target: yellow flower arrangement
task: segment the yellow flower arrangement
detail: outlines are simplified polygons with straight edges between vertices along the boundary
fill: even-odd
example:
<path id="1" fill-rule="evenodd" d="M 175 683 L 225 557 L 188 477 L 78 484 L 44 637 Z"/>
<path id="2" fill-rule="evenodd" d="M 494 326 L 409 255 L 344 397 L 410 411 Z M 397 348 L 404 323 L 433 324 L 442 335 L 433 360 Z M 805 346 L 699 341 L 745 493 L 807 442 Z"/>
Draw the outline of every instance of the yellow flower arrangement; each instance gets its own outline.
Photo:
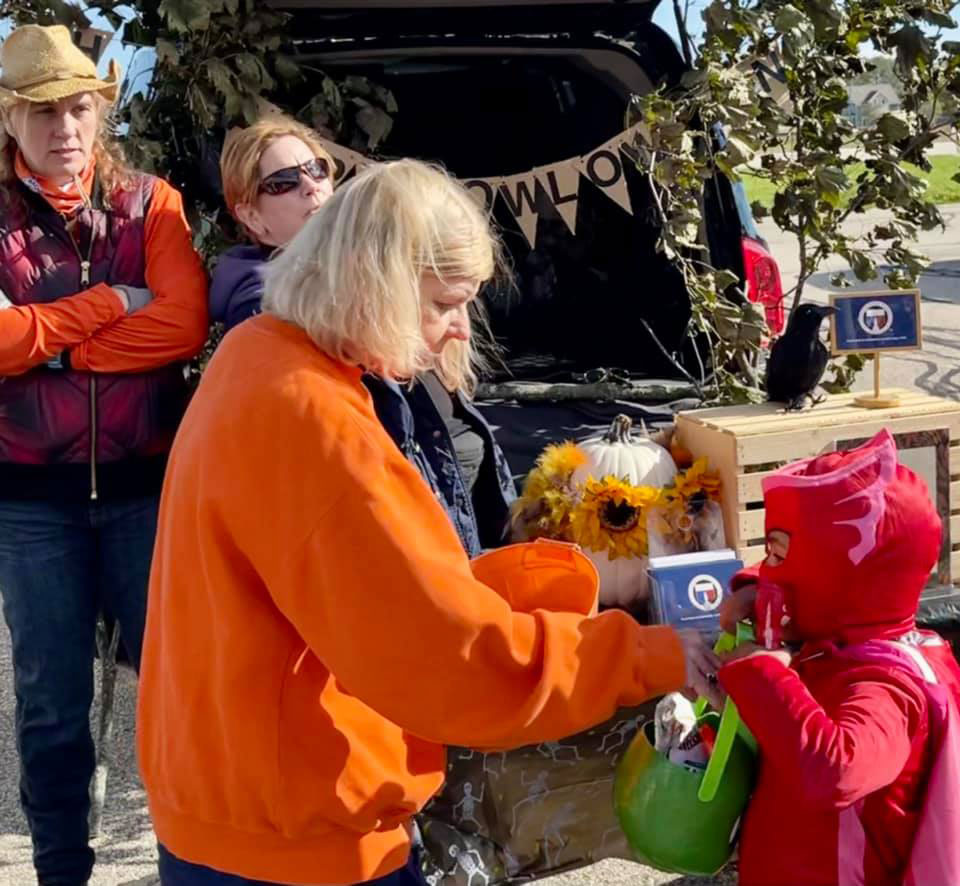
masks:
<path id="1" fill-rule="evenodd" d="M 587 463 L 587 455 L 573 442 L 547 446 L 528 476 L 522 494 L 514 506 L 512 520 L 515 539 L 522 540 L 544 537 L 575 542 L 592 551 L 606 551 L 611 559 L 646 556 L 648 549 L 648 520 L 652 515 L 659 532 L 687 543 L 691 540 L 693 523 L 688 510 L 695 499 L 718 500 L 720 487 L 718 478 L 707 471 L 707 459 L 700 458 L 687 470 L 677 474 L 672 484 L 664 489 L 648 486 L 634 486 L 612 475 L 597 479 L 591 476 L 581 483 L 574 482 L 575 471 Z"/>
<path id="2" fill-rule="evenodd" d="M 573 482 L 573 475 L 578 468 L 586 463 L 587 457 L 573 442 L 549 445 L 541 454 L 534 468 L 529 474 L 525 483 L 523 493 L 513 506 L 512 519 L 514 534 L 519 540 L 529 540 L 539 537 L 545 537 L 561 540 L 569 540 L 569 520 L 577 497 Z"/>
<path id="3" fill-rule="evenodd" d="M 609 474 L 598 481 L 591 477 L 584 485 L 579 503 L 573 509 L 570 521 L 572 536 L 579 544 L 593 551 L 606 551 L 611 561 L 620 557 L 645 556 L 647 552 L 647 516 L 649 507 L 657 502 L 661 491 L 649 486 L 633 486 Z"/>

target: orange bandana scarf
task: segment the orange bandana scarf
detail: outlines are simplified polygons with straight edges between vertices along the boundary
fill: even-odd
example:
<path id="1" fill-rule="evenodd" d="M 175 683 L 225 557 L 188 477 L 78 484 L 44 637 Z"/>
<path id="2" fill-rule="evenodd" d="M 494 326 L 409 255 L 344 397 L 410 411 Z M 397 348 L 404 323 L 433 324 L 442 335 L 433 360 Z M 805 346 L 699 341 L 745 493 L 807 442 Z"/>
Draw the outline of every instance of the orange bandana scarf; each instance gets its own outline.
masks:
<path id="1" fill-rule="evenodd" d="M 28 166 L 20 150 L 18 150 L 15 159 L 15 171 L 20 180 L 29 188 L 43 197 L 57 211 L 65 215 L 71 215 L 81 207 L 89 204 L 93 185 L 95 164 L 92 158 L 83 171 L 70 182 L 64 185 L 59 185 L 35 174 Z"/>

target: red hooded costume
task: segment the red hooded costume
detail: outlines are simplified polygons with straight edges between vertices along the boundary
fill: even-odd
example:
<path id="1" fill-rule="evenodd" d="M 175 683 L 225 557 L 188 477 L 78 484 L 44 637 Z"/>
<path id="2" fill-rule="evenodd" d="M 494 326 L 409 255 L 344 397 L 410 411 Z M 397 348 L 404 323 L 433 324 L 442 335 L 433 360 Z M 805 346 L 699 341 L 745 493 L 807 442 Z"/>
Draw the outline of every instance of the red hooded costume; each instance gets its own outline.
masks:
<path id="1" fill-rule="evenodd" d="M 940 724 L 922 679 L 910 669 L 873 652 L 877 641 L 905 640 L 921 650 L 942 687 L 960 695 L 960 672 L 947 646 L 934 635 L 916 633 L 914 618 L 921 592 L 941 551 L 941 523 L 923 481 L 897 462 L 895 444 L 885 431 L 861 448 L 843 453 L 832 453 L 788 466 L 765 479 L 766 529 L 789 533 L 788 556 L 777 566 L 760 565 L 760 580 L 780 586 L 795 634 L 805 642 L 789 668 L 771 656 L 756 656 L 726 665 L 718 675 L 760 745 L 761 757 L 757 786 L 743 822 L 740 847 L 740 886 L 900 886 L 907 880 L 915 834 L 923 814 L 928 777 L 942 745 Z"/>

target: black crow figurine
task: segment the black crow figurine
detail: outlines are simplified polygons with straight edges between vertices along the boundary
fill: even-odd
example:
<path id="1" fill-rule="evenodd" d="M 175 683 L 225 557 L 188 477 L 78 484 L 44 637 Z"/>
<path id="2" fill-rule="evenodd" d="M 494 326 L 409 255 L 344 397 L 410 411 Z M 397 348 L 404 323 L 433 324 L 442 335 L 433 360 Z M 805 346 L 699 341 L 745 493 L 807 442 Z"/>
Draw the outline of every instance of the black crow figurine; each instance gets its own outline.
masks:
<path id="1" fill-rule="evenodd" d="M 788 410 L 801 409 L 814 390 L 824 374 L 829 357 L 828 348 L 820 341 L 820 329 L 823 320 L 835 312 L 833 307 L 806 303 L 799 306 L 790 319 L 786 331 L 773 345 L 767 362 L 766 389 L 769 400 L 784 403 Z"/>

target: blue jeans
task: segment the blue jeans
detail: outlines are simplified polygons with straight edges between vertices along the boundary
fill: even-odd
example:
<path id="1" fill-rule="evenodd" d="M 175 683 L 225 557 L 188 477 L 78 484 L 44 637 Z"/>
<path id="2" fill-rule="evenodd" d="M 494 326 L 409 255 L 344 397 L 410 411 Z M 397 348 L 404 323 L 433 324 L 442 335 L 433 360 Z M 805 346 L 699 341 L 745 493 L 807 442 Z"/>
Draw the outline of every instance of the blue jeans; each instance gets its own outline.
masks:
<path id="1" fill-rule="evenodd" d="M 20 764 L 20 800 L 32 835 L 34 864 L 40 886 L 82 886 L 90 877 L 95 857 L 88 844 L 89 785 L 94 771 L 94 746 L 88 720 L 94 692 L 93 670 L 96 620 L 101 609 L 117 620 L 128 657 L 136 668 L 139 664 L 145 622 L 147 586 L 157 521 L 158 496 L 111 502 L 70 503 L 0 500 L 0 586 L 4 615 L 11 636 L 16 703 L 16 733 Z"/>
<path id="2" fill-rule="evenodd" d="M 179 859 L 159 844 L 159 871 L 161 886 L 285 886 L 271 882 L 255 880 L 220 872 L 204 866 Z M 362 886 L 425 886 L 414 849 L 405 866 L 387 875 L 367 882 Z"/>

